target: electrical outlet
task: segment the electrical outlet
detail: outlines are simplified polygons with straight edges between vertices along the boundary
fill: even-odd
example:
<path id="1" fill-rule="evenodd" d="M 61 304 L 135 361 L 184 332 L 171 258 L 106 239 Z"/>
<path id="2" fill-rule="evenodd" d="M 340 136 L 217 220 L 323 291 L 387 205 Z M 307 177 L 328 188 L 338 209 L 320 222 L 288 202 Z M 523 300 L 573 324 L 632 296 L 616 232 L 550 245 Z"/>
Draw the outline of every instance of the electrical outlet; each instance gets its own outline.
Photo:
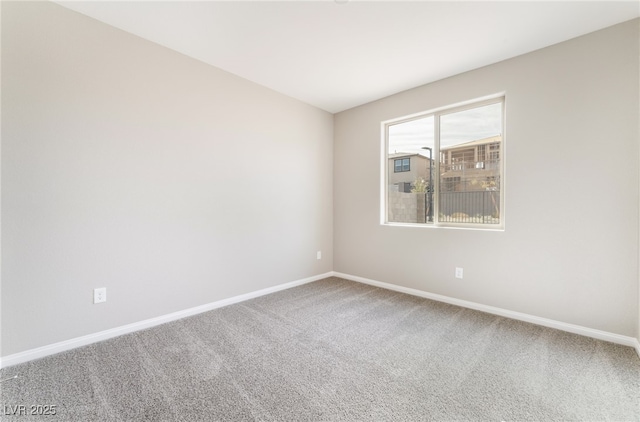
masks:
<path id="1" fill-rule="evenodd" d="M 459 279 L 463 279 L 463 268 L 457 267 L 455 269 L 455 277 Z"/>
<path id="2" fill-rule="evenodd" d="M 317 251 L 317 260 L 321 260 L 322 258 L 322 253 L 321 251 Z"/>
<path id="3" fill-rule="evenodd" d="M 106 293 L 106 287 L 102 287 L 104 288 L 98 288 L 94 289 L 94 304 L 103 303 L 101 302 L 106 302 L 107 298 Z"/>

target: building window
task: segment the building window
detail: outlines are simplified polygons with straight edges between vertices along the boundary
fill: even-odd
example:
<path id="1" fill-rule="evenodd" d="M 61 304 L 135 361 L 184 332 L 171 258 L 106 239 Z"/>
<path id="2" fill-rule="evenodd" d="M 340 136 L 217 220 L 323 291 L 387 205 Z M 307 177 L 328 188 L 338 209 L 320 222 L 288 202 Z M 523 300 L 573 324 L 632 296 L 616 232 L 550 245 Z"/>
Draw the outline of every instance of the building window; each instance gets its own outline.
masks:
<path id="1" fill-rule="evenodd" d="M 410 171 L 410 159 L 408 158 L 405 158 L 401 159 L 395 159 L 394 162 L 394 172 L 398 173 L 399 172 L 406 172 Z"/>
<path id="2" fill-rule="evenodd" d="M 503 228 L 504 193 L 501 188 L 504 183 L 504 96 L 458 106 L 445 108 L 383 123 L 385 148 L 383 163 L 385 173 L 384 200 L 384 224 L 409 223 L 460 227 Z M 409 158 L 396 158 L 400 155 L 411 156 L 415 160 L 412 171 L 403 176 L 395 173 L 409 172 Z M 410 190 L 400 186 L 412 186 Z"/>

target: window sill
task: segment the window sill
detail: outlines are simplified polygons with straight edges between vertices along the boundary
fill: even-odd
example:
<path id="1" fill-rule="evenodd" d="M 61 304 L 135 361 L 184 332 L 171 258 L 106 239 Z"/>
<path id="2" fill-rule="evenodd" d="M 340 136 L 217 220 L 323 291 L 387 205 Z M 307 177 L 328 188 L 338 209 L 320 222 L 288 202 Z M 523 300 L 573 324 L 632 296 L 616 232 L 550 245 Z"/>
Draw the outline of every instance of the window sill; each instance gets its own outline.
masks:
<path id="1" fill-rule="evenodd" d="M 383 222 L 380 226 L 406 228 L 416 228 L 439 229 L 468 230 L 480 231 L 501 232 L 505 231 L 504 225 L 494 224 L 490 225 L 486 224 L 455 224 L 455 225 L 443 223 L 434 224 L 412 223 L 388 222 Z"/>

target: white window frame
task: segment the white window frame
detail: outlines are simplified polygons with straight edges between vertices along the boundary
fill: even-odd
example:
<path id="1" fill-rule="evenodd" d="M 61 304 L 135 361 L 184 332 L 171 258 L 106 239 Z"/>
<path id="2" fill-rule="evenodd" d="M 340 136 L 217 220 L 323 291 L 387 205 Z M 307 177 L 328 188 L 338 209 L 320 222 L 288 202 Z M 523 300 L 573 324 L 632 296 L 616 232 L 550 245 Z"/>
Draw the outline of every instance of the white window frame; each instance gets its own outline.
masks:
<path id="1" fill-rule="evenodd" d="M 490 231 L 504 231 L 506 210 L 505 204 L 506 178 L 505 173 L 506 149 L 506 93 L 500 93 L 494 95 L 437 108 L 381 122 L 381 190 L 380 213 L 380 224 L 387 226 L 463 229 L 468 229 Z M 500 177 L 500 224 L 488 224 L 445 222 L 439 221 L 440 165 L 440 116 L 463 111 L 497 103 L 502 103 L 502 138 L 499 163 Z M 388 221 L 388 183 L 389 179 L 388 162 L 389 158 L 388 149 L 389 142 L 388 135 L 390 126 L 432 116 L 434 117 L 434 146 L 433 153 L 435 167 L 434 190 L 433 200 L 434 204 L 434 221 L 423 223 L 405 223 Z"/>

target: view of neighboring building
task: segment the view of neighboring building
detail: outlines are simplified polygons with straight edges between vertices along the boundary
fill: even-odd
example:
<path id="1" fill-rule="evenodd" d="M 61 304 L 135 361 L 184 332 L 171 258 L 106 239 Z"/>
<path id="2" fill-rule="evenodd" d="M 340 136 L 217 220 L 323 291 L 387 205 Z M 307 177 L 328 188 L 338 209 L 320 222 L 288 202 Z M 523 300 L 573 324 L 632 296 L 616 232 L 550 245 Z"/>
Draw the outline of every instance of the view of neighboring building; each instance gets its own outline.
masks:
<path id="1" fill-rule="evenodd" d="M 500 179 L 500 156 L 502 135 L 490 137 L 442 148 L 440 152 L 440 192 L 461 192 L 495 190 L 499 189 Z M 411 192 L 416 180 L 430 181 L 429 175 L 431 170 L 435 178 L 435 162 L 430 170 L 429 157 L 414 153 L 394 153 L 389 155 L 388 164 L 388 182 L 392 190 L 403 192 Z"/>
<path id="2" fill-rule="evenodd" d="M 500 155 L 502 136 L 499 135 L 440 149 L 440 192 L 464 192 L 475 191 L 498 190 L 500 186 Z"/>
<path id="3" fill-rule="evenodd" d="M 391 190 L 402 192 L 410 192 L 414 185 L 415 181 L 419 179 L 428 180 L 429 176 L 429 159 L 422 155 L 415 153 L 396 153 L 389 154 L 388 167 L 388 183 Z"/>
<path id="4" fill-rule="evenodd" d="M 440 149 L 440 180 L 439 207 L 442 221 L 459 221 L 479 223 L 498 223 L 500 216 L 500 168 L 502 136 L 498 135 Z"/>
<path id="5" fill-rule="evenodd" d="M 500 217 L 500 180 L 502 135 L 494 136 L 444 147 L 439 152 L 439 220 L 448 222 L 497 223 Z M 431 177 L 437 178 L 436 161 L 430 162 L 429 157 L 416 153 L 393 153 L 388 156 L 389 209 L 390 221 L 407 222 L 433 222 L 434 191 L 428 187 L 435 182 Z M 413 191 L 422 194 L 414 200 L 398 197 L 396 193 L 391 197 L 391 192 L 409 193 Z"/>

